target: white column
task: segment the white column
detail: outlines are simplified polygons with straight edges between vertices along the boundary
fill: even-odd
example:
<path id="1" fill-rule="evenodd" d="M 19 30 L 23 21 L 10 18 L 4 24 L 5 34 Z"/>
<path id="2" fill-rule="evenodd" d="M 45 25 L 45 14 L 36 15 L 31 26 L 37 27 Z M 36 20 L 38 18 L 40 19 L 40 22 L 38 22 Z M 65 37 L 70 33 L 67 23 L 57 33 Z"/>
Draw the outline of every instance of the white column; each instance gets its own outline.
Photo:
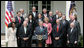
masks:
<path id="1" fill-rule="evenodd" d="M 42 13 L 42 1 L 38 1 L 38 13 Z"/>
<path id="2" fill-rule="evenodd" d="M 7 41 L 7 26 L 5 24 L 5 40 Z M 5 1 L 5 15 L 6 13 L 7 1 Z M 5 21 L 3 22 L 5 23 Z"/>
<path id="3" fill-rule="evenodd" d="M 69 12 L 71 1 L 66 1 L 66 19 L 69 20 L 70 20 L 69 17 Z"/>
<path id="4" fill-rule="evenodd" d="M 28 2 L 27 1 L 28 5 L 27 9 L 28 7 L 27 11 L 28 15 L 29 13 L 29 1 Z"/>

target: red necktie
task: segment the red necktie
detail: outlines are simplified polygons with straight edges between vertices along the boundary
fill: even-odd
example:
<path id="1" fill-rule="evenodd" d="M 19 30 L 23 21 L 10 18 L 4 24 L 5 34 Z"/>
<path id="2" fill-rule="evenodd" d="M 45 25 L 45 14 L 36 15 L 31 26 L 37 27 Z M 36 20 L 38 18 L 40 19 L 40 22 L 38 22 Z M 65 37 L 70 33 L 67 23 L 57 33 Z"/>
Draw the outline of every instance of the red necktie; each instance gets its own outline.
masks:
<path id="1" fill-rule="evenodd" d="M 19 16 L 19 18 L 19 24 L 21 21 Z"/>
<path id="2" fill-rule="evenodd" d="M 59 26 L 57 26 L 57 33 L 59 29 Z"/>

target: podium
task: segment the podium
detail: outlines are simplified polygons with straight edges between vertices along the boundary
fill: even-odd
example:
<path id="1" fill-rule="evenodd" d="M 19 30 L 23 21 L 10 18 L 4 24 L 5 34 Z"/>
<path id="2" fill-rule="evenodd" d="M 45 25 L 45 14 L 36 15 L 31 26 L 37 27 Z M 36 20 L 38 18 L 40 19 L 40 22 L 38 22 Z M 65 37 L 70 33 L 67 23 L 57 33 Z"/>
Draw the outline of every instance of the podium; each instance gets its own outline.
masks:
<path id="1" fill-rule="evenodd" d="M 34 35 L 33 37 L 32 35 L 32 40 L 38 40 L 38 47 L 42 47 L 42 43 L 44 39 L 45 40 L 48 38 L 47 35 Z"/>

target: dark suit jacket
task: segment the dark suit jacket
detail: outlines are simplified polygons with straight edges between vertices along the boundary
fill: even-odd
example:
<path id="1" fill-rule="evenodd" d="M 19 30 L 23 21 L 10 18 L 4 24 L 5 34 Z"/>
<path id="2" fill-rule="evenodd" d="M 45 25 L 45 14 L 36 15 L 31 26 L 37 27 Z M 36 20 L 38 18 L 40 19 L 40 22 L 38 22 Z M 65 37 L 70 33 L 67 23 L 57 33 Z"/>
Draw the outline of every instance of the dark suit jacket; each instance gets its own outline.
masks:
<path id="1" fill-rule="evenodd" d="M 21 39 L 21 43 L 25 43 L 25 40 L 24 42 L 23 38 L 27 37 L 30 38 L 26 41 L 27 43 L 31 42 L 31 36 L 32 34 L 29 24 L 27 28 L 26 35 L 25 33 L 23 25 L 22 25 L 19 30 L 19 35 Z"/>
<path id="2" fill-rule="evenodd" d="M 33 22 L 28 22 L 28 26 L 30 26 L 30 30 L 31 30 L 33 36 L 34 27 L 33 24 L 34 26 Z"/>
<path id="3" fill-rule="evenodd" d="M 52 16 L 54 16 L 54 20 L 58 19 L 56 18 L 56 14 L 54 15 Z"/>
<path id="4" fill-rule="evenodd" d="M 67 36 L 67 31 L 69 27 L 69 23 L 66 19 L 65 22 L 65 24 L 63 24 L 63 20 L 60 21 L 63 27 L 64 36 Z"/>
<path id="5" fill-rule="evenodd" d="M 29 23 L 32 29 L 32 35 L 35 28 L 36 24 L 35 26 L 35 21 L 33 19 L 31 23 L 29 20 L 28 25 Z"/>
<path id="6" fill-rule="evenodd" d="M 44 14 L 43 12 L 42 17 L 44 20 Z M 47 17 L 49 17 L 49 14 L 47 12 Z"/>
<path id="7" fill-rule="evenodd" d="M 40 30 L 40 26 L 36 27 L 35 30 L 34 35 L 48 35 L 47 32 L 47 28 L 43 26 L 43 28 L 42 33 Z"/>
<path id="8" fill-rule="evenodd" d="M 19 26 L 20 28 L 23 23 L 24 19 L 25 18 L 21 17 L 21 23 L 19 23 L 19 21 L 17 17 L 16 15 L 15 20 L 17 30 L 16 35 L 18 37 L 20 36 L 18 35 L 19 33 L 18 29 L 19 31 Z"/>
<path id="9" fill-rule="evenodd" d="M 78 33 L 77 28 L 74 28 L 71 33 L 71 28 L 69 28 L 68 31 L 68 38 L 67 39 L 71 42 L 69 43 L 74 43 L 74 41 L 78 41 Z"/>
<path id="10" fill-rule="evenodd" d="M 46 37 L 48 37 L 47 30 L 47 28 L 43 26 L 43 30 L 41 32 L 40 27 L 41 26 L 37 26 L 35 29 L 34 35 L 46 35 Z M 46 44 L 45 43 L 45 40 L 41 40 L 42 45 Z M 36 40 L 36 44 L 40 43 L 39 42 L 39 40 Z"/>
<path id="11" fill-rule="evenodd" d="M 78 31 L 78 34 L 81 35 L 81 31 L 80 24 L 78 21 L 75 21 L 75 25 Z"/>
<path id="12" fill-rule="evenodd" d="M 77 28 L 79 36 L 80 34 L 81 36 L 81 32 L 80 23 L 79 22 L 75 20 L 75 27 Z M 69 24 L 72 23 L 71 19 L 70 21 L 69 19 Z M 70 27 L 70 26 L 69 25 L 69 27 Z"/>
<path id="13" fill-rule="evenodd" d="M 49 15 L 49 21 L 52 25 L 53 28 L 53 26 L 56 22 L 56 20 L 54 20 L 54 16 L 50 17 Z M 52 19 L 53 20 L 50 19 L 51 17 Z"/>
<path id="14" fill-rule="evenodd" d="M 38 17 L 38 13 L 36 11 L 35 18 L 33 12 L 29 12 L 33 15 L 33 19 L 36 20 Z"/>
<path id="15" fill-rule="evenodd" d="M 19 23 L 19 21 L 16 15 L 15 19 L 16 27 L 19 28 L 22 24 L 24 20 L 24 18 L 23 17 L 19 17 L 21 18 L 21 23 Z"/>
<path id="16" fill-rule="evenodd" d="M 63 28 L 61 24 L 60 24 L 58 32 L 57 31 L 57 25 L 54 25 L 53 28 L 53 32 L 52 30 L 53 36 L 54 40 L 56 38 L 54 37 L 59 37 L 60 39 L 58 40 L 62 40 L 63 38 Z"/>
<path id="17" fill-rule="evenodd" d="M 36 23 L 36 27 L 39 26 L 38 22 L 39 24 L 39 19 L 37 19 L 35 23 Z M 43 18 L 41 18 L 41 21 L 43 21 Z"/>

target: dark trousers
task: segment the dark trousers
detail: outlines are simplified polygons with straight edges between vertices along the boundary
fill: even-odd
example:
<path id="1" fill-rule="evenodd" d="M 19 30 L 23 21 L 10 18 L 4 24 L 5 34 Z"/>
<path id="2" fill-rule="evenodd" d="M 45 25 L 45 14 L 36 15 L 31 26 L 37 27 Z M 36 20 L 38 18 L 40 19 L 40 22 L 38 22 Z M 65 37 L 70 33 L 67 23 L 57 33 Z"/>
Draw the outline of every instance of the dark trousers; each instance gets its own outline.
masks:
<path id="1" fill-rule="evenodd" d="M 31 47 L 31 43 L 27 41 L 23 41 L 25 42 L 21 42 L 20 46 L 21 44 L 21 47 Z"/>
<path id="2" fill-rule="evenodd" d="M 53 41 L 54 43 L 53 42 L 54 47 L 63 47 L 62 44 L 62 40 L 55 40 Z"/>
<path id="3" fill-rule="evenodd" d="M 64 37 L 63 40 L 63 44 L 62 42 L 63 47 L 67 47 L 67 37 Z"/>
<path id="4" fill-rule="evenodd" d="M 38 48 L 39 43 L 42 43 L 42 47 L 45 47 L 45 40 L 42 40 L 41 42 L 38 40 L 36 40 L 36 45 Z"/>
<path id="5" fill-rule="evenodd" d="M 69 43 L 69 46 L 67 47 L 77 47 L 78 45 L 77 44 Z"/>
<path id="6" fill-rule="evenodd" d="M 18 47 L 21 47 L 21 39 L 18 39 L 17 42 Z"/>
<path id="7" fill-rule="evenodd" d="M 46 46 L 51 47 L 52 47 L 52 44 L 49 44 Z"/>

